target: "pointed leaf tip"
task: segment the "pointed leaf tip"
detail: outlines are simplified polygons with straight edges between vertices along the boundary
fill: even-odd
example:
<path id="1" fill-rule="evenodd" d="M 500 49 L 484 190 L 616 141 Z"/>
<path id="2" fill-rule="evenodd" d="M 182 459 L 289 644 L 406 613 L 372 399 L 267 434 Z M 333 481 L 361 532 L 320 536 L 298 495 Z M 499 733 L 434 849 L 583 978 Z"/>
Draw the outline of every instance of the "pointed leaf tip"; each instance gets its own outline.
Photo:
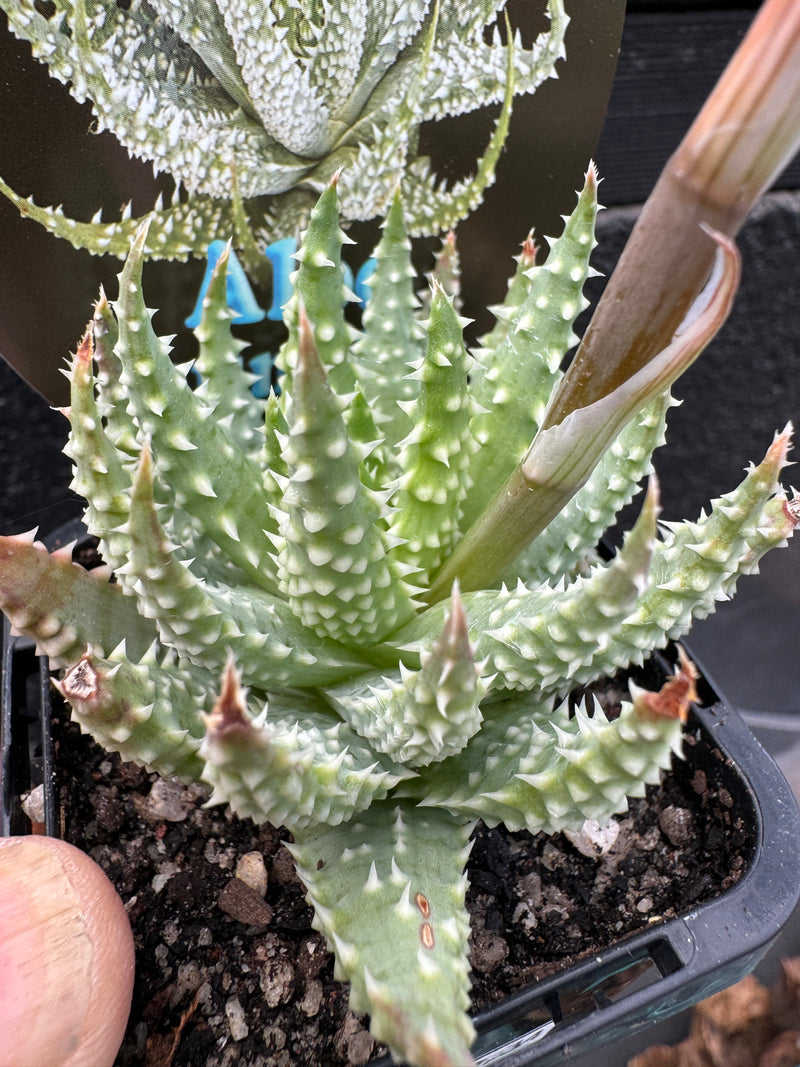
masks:
<path id="1" fill-rule="evenodd" d="M 320 358 L 315 339 L 313 326 L 306 313 L 303 302 L 299 300 L 298 307 L 298 347 L 296 372 L 301 375 L 317 371 L 325 377 L 325 370 Z"/>
<path id="2" fill-rule="evenodd" d="M 75 363 L 84 366 L 92 362 L 94 354 L 93 324 L 89 322 L 82 337 L 75 355 Z"/>
<path id="3" fill-rule="evenodd" d="M 766 454 L 765 458 L 765 462 L 770 462 L 776 464 L 780 470 L 787 465 L 788 452 L 792 446 L 792 441 L 794 429 L 791 420 L 781 432 L 776 433 L 775 437 Z"/>
<path id="4" fill-rule="evenodd" d="M 634 705 L 641 718 L 654 720 L 665 719 L 679 719 L 683 724 L 687 721 L 689 705 L 698 700 L 698 696 L 695 683 L 698 676 L 698 671 L 683 649 L 678 645 L 679 666 L 677 672 L 669 678 L 658 692 L 650 692 L 643 690 L 637 690 L 634 697 Z"/>
<path id="5" fill-rule="evenodd" d="M 144 249 L 152 220 L 152 216 L 146 216 L 137 228 L 132 242 L 131 249 L 134 252 L 142 252 Z"/>
<path id="6" fill-rule="evenodd" d="M 221 738 L 234 734 L 246 735 L 252 732 L 252 725 L 247 715 L 246 709 L 245 692 L 241 684 L 241 675 L 236 667 L 233 655 L 229 653 L 223 673 L 221 691 L 210 715 L 202 716 L 209 734 Z"/>
<path id="7" fill-rule="evenodd" d="M 58 689 L 67 700 L 87 703 L 97 696 L 99 687 L 97 672 L 90 662 L 90 654 L 88 650 L 77 664 L 67 673 L 58 685 Z"/>

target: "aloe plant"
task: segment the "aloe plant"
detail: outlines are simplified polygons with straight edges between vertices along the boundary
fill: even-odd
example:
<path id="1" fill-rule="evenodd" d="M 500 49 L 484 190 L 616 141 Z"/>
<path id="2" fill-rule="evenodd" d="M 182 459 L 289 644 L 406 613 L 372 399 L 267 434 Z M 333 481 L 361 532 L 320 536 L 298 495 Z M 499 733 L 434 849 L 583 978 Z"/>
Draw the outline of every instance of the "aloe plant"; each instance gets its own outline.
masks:
<path id="1" fill-rule="evenodd" d="M 506 137 L 514 93 L 530 93 L 557 71 L 568 23 L 561 0 L 545 0 L 550 26 L 527 49 L 509 27 L 499 33 L 505 0 L 412 0 L 219 2 L 185 5 L 168 0 L 119 4 L 112 0 L 55 0 L 49 7 L 32 0 L 1 0 L 11 28 L 79 101 L 91 100 L 98 130 L 110 129 L 132 155 L 152 162 L 155 172 L 168 172 L 177 182 L 174 200 L 153 213 L 146 247 L 148 255 L 163 259 L 205 253 L 211 235 L 233 234 L 250 270 L 263 271 L 259 250 L 266 242 L 297 235 L 316 199 L 338 168 L 345 167 L 340 186 L 340 209 L 345 219 L 368 219 L 385 213 L 401 176 L 413 231 L 433 234 L 453 225 L 476 207 L 489 184 Z M 428 159 L 418 154 L 419 124 L 502 102 L 496 128 L 472 178 L 440 186 Z M 0 189 L 23 213 L 79 247 L 124 258 L 137 227 L 128 207 L 119 221 L 78 221 L 24 199 L 0 180 Z"/>
<path id="2" fill-rule="evenodd" d="M 399 196 L 386 219 L 361 332 L 346 324 L 336 181 L 312 211 L 286 313 L 289 336 L 280 355 L 282 392 L 258 406 L 230 334 L 223 255 L 208 290 L 198 334 L 201 387 L 193 392 L 154 332 L 140 283 L 147 231 L 137 234 L 113 306 L 103 296 L 71 366 L 70 440 L 75 490 L 87 499 L 86 519 L 118 581 L 77 568 L 63 549 L 50 556 L 32 535 L 0 539 L 0 604 L 20 631 L 30 634 L 63 672 L 59 685 L 80 724 L 108 747 L 163 773 L 212 784 L 212 802 L 286 828 L 316 919 L 336 955 L 336 974 L 350 982 L 351 1006 L 370 1015 L 372 1031 L 397 1057 L 416 1064 L 467 1064 L 471 1040 L 465 862 L 474 820 L 534 831 L 579 828 L 588 817 L 603 822 L 656 779 L 679 748 L 694 675 L 686 660 L 657 694 L 634 689 L 616 720 L 586 703 L 570 714 L 565 700 L 573 686 L 643 659 L 649 650 L 682 633 L 791 532 L 799 514 L 776 483 L 790 440 L 784 431 L 740 484 L 694 523 L 670 524 L 659 541 L 655 479 L 618 556 L 606 563 L 592 555 L 599 534 L 648 473 L 671 400 L 658 375 L 634 402 L 598 467 L 547 530 L 490 578 L 480 559 L 438 596 L 439 577 L 471 528 L 492 518 L 492 493 L 537 434 L 579 311 L 594 238 L 597 179 L 591 167 L 574 211 L 540 267 L 525 244 L 494 329 L 470 354 L 453 301 L 434 275 L 424 320 L 415 305 L 409 245 Z M 678 347 L 699 346 L 724 316 L 736 282 L 735 251 L 724 245 L 722 279 Z"/>
<path id="3" fill-rule="evenodd" d="M 616 720 L 586 702 L 570 713 L 565 700 L 572 687 L 632 663 L 684 632 L 793 532 L 800 509 L 778 486 L 791 438 L 787 427 L 738 486 L 692 522 L 657 525 L 658 492 L 649 457 L 663 438 L 670 386 L 724 322 L 736 291 L 740 263 L 732 238 L 746 210 L 800 135 L 796 95 L 776 105 L 774 87 L 797 83 L 800 15 L 773 0 L 667 172 L 569 370 L 562 375 L 594 243 L 597 177 L 591 166 L 575 209 L 540 266 L 526 241 L 493 330 L 468 351 L 455 303 L 444 287 L 458 260 L 448 244 L 423 309 L 415 306 L 407 226 L 398 193 L 390 203 L 360 331 L 348 325 L 336 176 L 310 213 L 285 314 L 289 336 L 279 356 L 282 392 L 258 404 L 231 334 L 223 253 L 205 296 L 197 337 L 202 385 L 193 392 L 153 329 L 140 271 L 166 216 L 137 229 L 113 306 L 103 295 L 71 365 L 69 456 L 109 570 L 83 572 L 64 550 L 49 555 L 32 534 L 0 539 L 0 607 L 52 659 L 76 720 L 108 747 L 163 773 L 211 783 L 213 799 L 248 817 L 284 825 L 320 929 L 335 953 L 337 975 L 350 981 L 352 1007 L 369 1013 L 373 1032 L 398 1057 L 419 1065 L 471 1063 L 465 865 L 473 821 L 552 832 L 610 818 L 680 751 L 681 726 L 693 694 L 693 670 L 685 657 L 658 693 L 632 689 Z M 593 553 L 599 536 L 647 475 L 651 480 L 638 518 L 615 559 L 604 562 Z M 690 272 L 659 269 L 670 260 L 658 221 L 687 209 Z M 86 9 L 56 0 L 64 50 L 86 47 Z M 447 9 L 414 37 L 432 71 Z M 240 238 L 246 223 L 235 195 L 227 221 Z M 133 221 L 114 232 L 121 243 Z"/>

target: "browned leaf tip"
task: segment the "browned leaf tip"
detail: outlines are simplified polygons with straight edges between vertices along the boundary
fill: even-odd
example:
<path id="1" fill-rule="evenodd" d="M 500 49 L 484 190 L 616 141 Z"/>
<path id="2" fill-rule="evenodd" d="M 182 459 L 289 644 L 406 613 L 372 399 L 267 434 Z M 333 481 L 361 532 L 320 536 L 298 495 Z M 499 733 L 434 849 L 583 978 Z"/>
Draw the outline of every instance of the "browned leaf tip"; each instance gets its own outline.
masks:
<path id="1" fill-rule="evenodd" d="M 698 676 L 697 670 L 682 648 L 678 647 L 679 667 L 675 674 L 671 676 L 658 692 L 641 692 L 637 699 L 637 707 L 640 712 L 654 719 L 662 718 L 675 719 L 686 722 L 690 704 L 698 700 L 695 683 Z"/>

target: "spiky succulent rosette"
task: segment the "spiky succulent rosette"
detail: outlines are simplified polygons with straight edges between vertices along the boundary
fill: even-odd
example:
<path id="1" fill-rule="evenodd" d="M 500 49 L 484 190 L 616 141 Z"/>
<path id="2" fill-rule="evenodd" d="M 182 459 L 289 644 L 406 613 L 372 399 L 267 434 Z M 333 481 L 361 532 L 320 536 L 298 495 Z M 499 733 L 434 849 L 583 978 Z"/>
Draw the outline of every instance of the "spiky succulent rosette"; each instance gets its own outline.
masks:
<path id="1" fill-rule="evenodd" d="M 553 832 L 607 819 L 646 787 L 680 750 L 682 722 L 692 695 L 692 668 L 684 661 L 658 694 L 634 690 L 615 720 L 587 703 L 571 714 L 564 702 L 573 685 L 643 659 L 648 651 L 681 634 L 791 533 L 797 516 L 777 485 L 790 437 L 783 432 L 734 490 L 693 523 L 659 525 L 655 479 L 618 555 L 606 562 L 593 555 L 598 535 L 650 472 L 650 454 L 661 442 L 669 399 L 658 379 L 653 396 L 627 423 L 549 529 L 480 589 L 466 572 L 439 601 L 429 595 L 432 584 L 469 530 L 496 504 L 491 497 L 526 454 L 570 346 L 594 239 L 596 176 L 591 168 L 575 210 L 540 267 L 527 241 L 494 328 L 471 355 L 453 302 L 436 276 L 424 312 L 416 304 L 402 209 L 397 197 L 385 223 L 361 332 L 347 324 L 336 185 L 331 183 L 311 215 L 285 315 L 290 335 L 280 355 L 283 391 L 262 405 L 252 397 L 229 327 L 223 256 L 208 292 L 198 336 L 202 386 L 193 392 L 153 330 L 140 285 L 147 232 L 139 232 L 121 276 L 118 301 L 99 300 L 93 322 L 71 363 L 70 443 L 75 489 L 88 500 L 86 519 L 118 581 L 82 571 L 62 551 L 51 556 L 29 536 L 0 539 L 0 597 L 9 618 L 64 670 L 59 684 L 78 722 L 105 745 L 164 773 L 204 779 L 239 814 L 285 826 L 316 917 L 336 956 L 337 975 L 350 981 L 352 1007 L 370 1013 L 373 1032 L 400 1058 L 419 1064 L 471 1063 L 465 864 L 473 821 Z"/>
<path id="2" fill-rule="evenodd" d="M 55 0 L 49 11 L 34 0 L 0 0 L 12 30 L 79 101 L 91 100 L 99 130 L 111 130 L 131 154 L 172 175 L 179 186 L 171 203 L 157 205 L 146 242 L 147 255 L 163 259 L 205 254 L 209 234 L 235 232 L 237 246 L 258 262 L 251 230 L 260 232 L 263 241 L 295 236 L 335 169 L 346 165 L 339 206 L 348 221 L 384 215 L 402 177 L 410 225 L 415 232 L 440 233 L 475 209 L 490 184 L 506 137 L 514 94 L 532 93 L 544 80 L 555 76 L 568 22 L 561 0 L 541 4 L 551 26 L 526 48 L 518 32 L 499 33 L 506 0 L 347 0 L 241 0 L 184 5 L 171 0 L 136 0 L 123 6 L 112 0 Z M 446 185 L 438 181 L 428 158 L 418 155 L 419 125 L 501 102 L 503 106 L 494 132 L 471 177 Z M 25 199 L 0 180 L 0 189 L 24 214 L 79 247 L 124 258 L 137 225 L 128 205 L 121 220 L 81 222 Z"/>

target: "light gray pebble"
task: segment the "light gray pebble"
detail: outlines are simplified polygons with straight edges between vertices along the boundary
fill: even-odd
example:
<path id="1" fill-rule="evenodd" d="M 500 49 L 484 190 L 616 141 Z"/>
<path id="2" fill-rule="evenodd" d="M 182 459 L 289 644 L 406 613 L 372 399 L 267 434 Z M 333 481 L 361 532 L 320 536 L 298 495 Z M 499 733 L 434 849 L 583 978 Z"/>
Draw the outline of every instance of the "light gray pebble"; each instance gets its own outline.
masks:
<path id="1" fill-rule="evenodd" d="M 245 1020 L 245 1013 L 238 996 L 233 996 L 226 1001 L 225 1007 L 225 1011 L 229 1024 L 231 1035 L 234 1041 L 240 1041 L 247 1037 L 249 1032 L 248 1026 Z"/>

